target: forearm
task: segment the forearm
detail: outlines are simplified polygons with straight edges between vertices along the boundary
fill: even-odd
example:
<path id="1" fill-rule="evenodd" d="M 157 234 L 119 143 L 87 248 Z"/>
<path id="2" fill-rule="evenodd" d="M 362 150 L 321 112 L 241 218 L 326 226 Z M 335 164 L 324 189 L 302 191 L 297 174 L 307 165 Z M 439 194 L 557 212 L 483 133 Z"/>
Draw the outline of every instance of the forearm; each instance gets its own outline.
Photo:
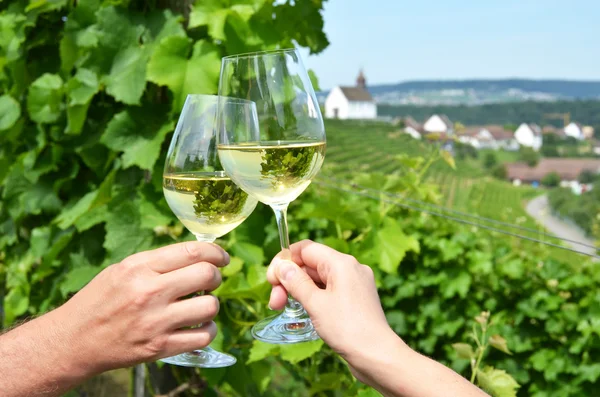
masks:
<path id="1" fill-rule="evenodd" d="M 58 312 L 54 311 L 28 322 L 0 336 L 0 389 L 3 397 L 38 396 L 58 396 L 82 382 L 91 375 L 75 358 L 77 354 L 71 336 L 65 331 Z"/>
<path id="2" fill-rule="evenodd" d="M 435 397 L 440 396 L 455 397 L 477 397 L 488 396 L 484 392 L 450 369 L 412 350 L 395 335 L 385 343 L 378 343 L 379 347 L 366 353 L 362 358 L 356 360 L 350 365 L 362 375 L 363 381 L 376 389 L 387 397 Z"/>

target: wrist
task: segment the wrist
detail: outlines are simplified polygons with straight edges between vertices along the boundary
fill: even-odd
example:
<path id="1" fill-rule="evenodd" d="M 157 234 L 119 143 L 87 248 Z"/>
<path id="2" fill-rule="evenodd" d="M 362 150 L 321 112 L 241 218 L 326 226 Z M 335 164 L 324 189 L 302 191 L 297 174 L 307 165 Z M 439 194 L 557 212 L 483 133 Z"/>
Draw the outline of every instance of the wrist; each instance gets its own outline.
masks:
<path id="1" fill-rule="evenodd" d="M 48 354 L 55 359 L 57 374 L 63 378 L 62 381 L 67 383 L 78 384 L 100 372 L 95 370 L 90 364 L 94 362 L 95 358 L 90 355 L 82 346 L 81 341 L 84 335 L 78 335 L 77 327 L 74 326 L 74 319 L 71 313 L 65 312 L 64 305 L 37 319 L 42 323 L 38 325 L 44 327 L 48 330 L 47 337 L 48 342 L 52 348 Z"/>
<path id="2" fill-rule="evenodd" d="M 401 338 L 388 328 L 387 330 L 379 335 L 372 337 L 370 343 L 358 347 L 353 351 L 347 355 L 346 359 L 351 367 L 357 372 L 361 381 L 372 385 L 373 380 L 377 384 L 376 378 L 385 377 L 385 372 L 392 372 L 399 370 L 398 365 L 410 361 L 412 356 L 416 354 Z"/>

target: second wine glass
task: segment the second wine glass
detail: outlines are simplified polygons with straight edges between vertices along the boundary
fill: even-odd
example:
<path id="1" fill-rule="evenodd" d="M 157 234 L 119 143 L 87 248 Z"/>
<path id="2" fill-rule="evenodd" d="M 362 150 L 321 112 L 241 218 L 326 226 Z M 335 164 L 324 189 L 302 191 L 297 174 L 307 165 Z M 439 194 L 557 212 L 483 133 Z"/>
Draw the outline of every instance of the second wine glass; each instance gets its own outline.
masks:
<path id="1" fill-rule="evenodd" d="M 326 141 L 323 121 L 314 90 L 297 50 L 291 49 L 223 57 L 218 95 L 252 101 L 256 104 L 259 129 L 232 114 L 221 105 L 218 114 L 218 152 L 223 167 L 233 181 L 252 196 L 271 207 L 276 215 L 283 257 L 291 260 L 286 214 L 289 203 L 297 198 L 309 185 L 320 169 L 324 160 Z M 287 305 L 283 313 L 260 321 L 251 329 L 254 338 L 268 343 L 283 344 L 304 342 L 319 338 L 303 306 L 289 295 Z"/>
<path id="2" fill-rule="evenodd" d="M 244 221 L 254 211 L 257 201 L 233 183 L 223 170 L 219 162 L 216 150 L 216 114 L 219 104 L 217 96 L 205 95 L 188 95 L 182 111 L 168 152 L 163 175 L 163 190 L 167 203 L 176 216 L 195 237 L 199 241 L 212 243 L 216 239 L 231 231 Z M 208 347 L 162 359 L 166 363 L 184 366 L 210 368 L 231 366 L 236 362 L 235 357 Z M 235 100 L 231 102 L 224 101 L 222 105 L 237 109 L 238 114 L 246 114 L 252 119 L 256 113 L 253 103 Z"/>

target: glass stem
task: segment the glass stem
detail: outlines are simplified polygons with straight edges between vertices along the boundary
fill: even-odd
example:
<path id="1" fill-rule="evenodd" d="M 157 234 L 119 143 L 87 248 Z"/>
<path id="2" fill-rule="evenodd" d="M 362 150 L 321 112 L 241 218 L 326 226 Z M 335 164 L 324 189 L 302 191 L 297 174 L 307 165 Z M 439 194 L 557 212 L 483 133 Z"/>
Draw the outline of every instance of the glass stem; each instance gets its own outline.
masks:
<path id="1" fill-rule="evenodd" d="M 274 205 L 271 206 L 275 214 L 277 224 L 280 238 L 281 250 L 282 254 L 280 258 L 292 261 L 292 257 L 290 249 L 288 228 L 287 221 L 287 210 L 289 203 L 284 204 Z M 291 317 L 296 317 L 300 316 L 304 313 L 304 309 L 301 304 L 288 294 L 288 302 L 285 308 L 285 314 Z"/>

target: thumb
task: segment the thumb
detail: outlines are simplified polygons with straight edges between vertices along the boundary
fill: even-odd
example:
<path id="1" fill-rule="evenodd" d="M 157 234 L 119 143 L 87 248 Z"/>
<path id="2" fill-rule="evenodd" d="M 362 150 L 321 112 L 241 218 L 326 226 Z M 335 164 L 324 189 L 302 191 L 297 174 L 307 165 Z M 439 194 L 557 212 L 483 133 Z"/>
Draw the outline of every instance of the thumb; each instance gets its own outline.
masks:
<path id="1" fill-rule="evenodd" d="M 310 305 L 311 297 L 313 297 L 321 292 L 309 275 L 293 262 L 288 260 L 276 259 L 275 273 L 277 278 L 291 296 L 300 302 L 307 310 L 310 310 Z"/>

